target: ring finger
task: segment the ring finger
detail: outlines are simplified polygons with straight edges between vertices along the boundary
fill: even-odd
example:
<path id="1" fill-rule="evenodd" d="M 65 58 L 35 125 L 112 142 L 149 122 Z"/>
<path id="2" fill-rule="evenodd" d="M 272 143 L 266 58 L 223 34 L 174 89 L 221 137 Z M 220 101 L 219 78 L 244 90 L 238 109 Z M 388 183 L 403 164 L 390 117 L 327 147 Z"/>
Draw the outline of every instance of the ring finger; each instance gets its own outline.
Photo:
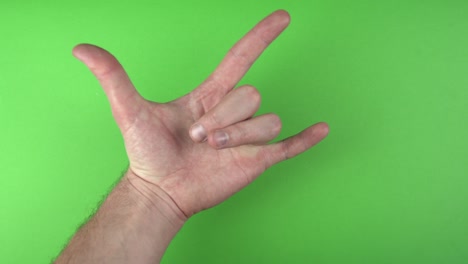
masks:
<path id="1" fill-rule="evenodd" d="M 208 135 L 208 142 L 212 147 L 220 149 L 225 148 L 234 147 L 247 144 L 264 144 L 278 136 L 282 127 L 280 118 L 274 114 L 266 114 L 220 129 L 216 130 Z"/>

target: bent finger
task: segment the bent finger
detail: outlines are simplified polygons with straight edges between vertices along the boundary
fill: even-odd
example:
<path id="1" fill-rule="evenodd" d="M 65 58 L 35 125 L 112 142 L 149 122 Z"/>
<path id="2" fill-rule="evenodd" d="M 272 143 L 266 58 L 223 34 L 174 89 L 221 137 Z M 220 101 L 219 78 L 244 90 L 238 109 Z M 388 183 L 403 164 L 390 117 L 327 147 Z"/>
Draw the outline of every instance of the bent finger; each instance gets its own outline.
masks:
<path id="1" fill-rule="evenodd" d="M 204 141 L 209 133 L 217 129 L 223 128 L 252 117 L 259 108 L 261 98 L 259 92 L 252 86 L 243 86 L 234 90 L 223 98 L 221 102 L 199 119 L 190 129 L 190 137 L 196 142 L 200 142 Z"/>
<path id="2" fill-rule="evenodd" d="M 249 144 L 263 144 L 277 137 L 281 130 L 282 125 L 279 117 L 274 114 L 265 114 L 224 128 L 213 132 L 208 137 L 208 143 L 213 147 L 219 149 L 239 146 Z"/>

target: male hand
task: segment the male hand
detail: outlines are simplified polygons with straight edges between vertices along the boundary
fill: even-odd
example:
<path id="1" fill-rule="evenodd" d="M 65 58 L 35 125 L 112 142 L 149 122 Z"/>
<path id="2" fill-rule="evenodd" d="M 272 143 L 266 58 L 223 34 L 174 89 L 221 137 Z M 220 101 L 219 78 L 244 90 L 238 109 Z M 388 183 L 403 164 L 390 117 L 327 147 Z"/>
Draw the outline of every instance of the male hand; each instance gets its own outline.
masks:
<path id="1" fill-rule="evenodd" d="M 253 86 L 243 86 L 233 89 L 262 52 L 289 24 L 290 18 L 287 12 L 279 10 L 273 13 L 260 22 L 235 45 L 231 49 L 214 72 L 198 87 L 189 94 L 168 103 L 157 103 L 146 100 L 138 93 L 121 65 L 110 53 L 98 47 L 87 44 L 77 45 L 72 53 L 87 65 L 100 82 L 110 102 L 113 115 L 122 133 L 130 163 L 129 168 L 130 177 L 138 178 L 149 188 L 155 188 L 169 197 L 166 202 L 172 203 L 186 217 L 217 204 L 221 202 L 247 185 L 269 167 L 279 162 L 297 155 L 321 141 L 328 134 L 328 126 L 324 123 L 318 123 L 287 139 L 273 144 L 266 144 L 280 133 L 281 125 L 279 117 L 273 113 L 253 117 L 260 104 L 260 94 Z"/>

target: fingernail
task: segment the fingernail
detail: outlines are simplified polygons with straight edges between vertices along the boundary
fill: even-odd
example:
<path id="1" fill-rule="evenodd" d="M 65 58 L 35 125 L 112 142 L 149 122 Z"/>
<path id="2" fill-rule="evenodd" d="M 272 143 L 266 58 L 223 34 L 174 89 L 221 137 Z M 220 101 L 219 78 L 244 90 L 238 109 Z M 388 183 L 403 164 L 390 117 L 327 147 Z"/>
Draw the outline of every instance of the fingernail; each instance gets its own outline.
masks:
<path id="1" fill-rule="evenodd" d="M 200 124 L 194 124 L 190 130 L 190 134 L 193 140 L 197 142 L 201 142 L 206 139 L 206 135 L 207 136 L 205 128 Z"/>
<path id="2" fill-rule="evenodd" d="M 220 147 L 225 146 L 229 138 L 228 134 L 222 131 L 216 131 L 213 136 L 214 136 L 214 140 L 217 146 Z"/>

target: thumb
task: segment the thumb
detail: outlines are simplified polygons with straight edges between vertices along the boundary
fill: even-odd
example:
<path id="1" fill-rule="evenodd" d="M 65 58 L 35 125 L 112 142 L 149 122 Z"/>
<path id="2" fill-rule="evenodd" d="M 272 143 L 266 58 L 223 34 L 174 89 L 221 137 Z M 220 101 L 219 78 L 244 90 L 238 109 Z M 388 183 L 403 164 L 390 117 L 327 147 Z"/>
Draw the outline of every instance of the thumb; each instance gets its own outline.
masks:
<path id="1" fill-rule="evenodd" d="M 74 56 L 85 64 L 92 72 L 99 81 L 107 96 L 111 106 L 114 117 L 121 128 L 123 128 L 130 124 L 136 115 L 143 99 L 136 90 L 124 69 L 114 56 L 107 51 L 99 47 L 89 44 L 79 44 L 73 48 L 72 52 Z"/>

